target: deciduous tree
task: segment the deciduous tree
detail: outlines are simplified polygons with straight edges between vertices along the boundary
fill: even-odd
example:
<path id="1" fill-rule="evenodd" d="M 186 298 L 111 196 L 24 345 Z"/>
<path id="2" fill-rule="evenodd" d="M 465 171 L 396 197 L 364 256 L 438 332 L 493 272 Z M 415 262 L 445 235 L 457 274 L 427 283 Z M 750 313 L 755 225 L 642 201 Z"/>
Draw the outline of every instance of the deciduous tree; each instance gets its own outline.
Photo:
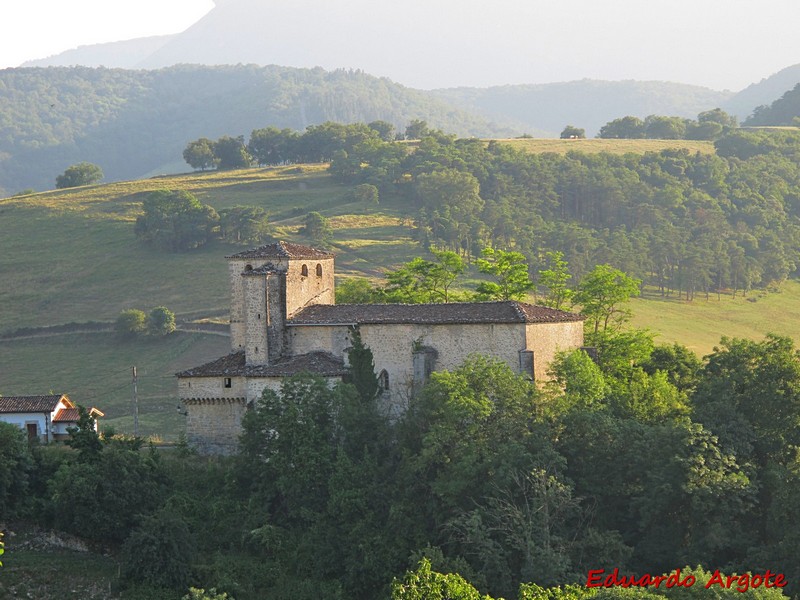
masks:
<path id="1" fill-rule="evenodd" d="M 81 162 L 67 168 L 63 174 L 56 177 L 56 188 L 69 188 L 94 184 L 103 179 L 103 173 L 100 167 L 94 164 L 86 162 Z"/>

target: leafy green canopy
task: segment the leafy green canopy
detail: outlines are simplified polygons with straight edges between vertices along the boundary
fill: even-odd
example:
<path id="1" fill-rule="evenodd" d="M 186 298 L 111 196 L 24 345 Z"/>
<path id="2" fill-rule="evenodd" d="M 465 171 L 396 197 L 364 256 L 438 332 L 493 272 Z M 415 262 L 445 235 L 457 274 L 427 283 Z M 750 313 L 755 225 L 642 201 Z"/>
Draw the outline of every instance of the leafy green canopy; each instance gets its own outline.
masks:
<path id="1" fill-rule="evenodd" d="M 170 250 L 175 252 L 187 250 L 201 246 L 213 238 L 218 227 L 219 216 L 212 207 L 200 203 L 195 196 L 185 190 L 175 191 L 164 190 L 148 194 L 143 203 L 144 214 L 138 217 L 135 226 L 135 233 L 138 238 L 159 248 Z"/>

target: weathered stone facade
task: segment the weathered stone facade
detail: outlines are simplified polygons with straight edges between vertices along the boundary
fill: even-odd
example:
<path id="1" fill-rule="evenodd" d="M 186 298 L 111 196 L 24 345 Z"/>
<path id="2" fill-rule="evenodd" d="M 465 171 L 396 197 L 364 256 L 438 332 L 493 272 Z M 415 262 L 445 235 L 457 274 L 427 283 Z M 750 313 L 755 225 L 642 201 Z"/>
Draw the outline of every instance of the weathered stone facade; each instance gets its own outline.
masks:
<path id="1" fill-rule="evenodd" d="M 179 394 L 187 409 L 187 436 L 189 443 L 206 452 L 230 452 L 235 448 L 243 414 L 266 388 L 279 389 L 282 378 L 307 370 L 334 381 L 346 374 L 347 355 L 352 327 L 358 326 L 363 342 L 371 348 L 389 409 L 396 413 L 402 411 L 411 395 L 426 381 L 432 370 L 456 369 L 471 353 L 485 354 L 503 360 L 515 371 L 536 380 L 544 380 L 556 352 L 583 346 L 583 319 L 578 315 L 517 302 L 463 303 L 428 305 L 334 305 L 334 255 L 308 247 L 281 242 L 228 256 L 231 291 L 231 354 L 205 365 L 179 373 Z"/>

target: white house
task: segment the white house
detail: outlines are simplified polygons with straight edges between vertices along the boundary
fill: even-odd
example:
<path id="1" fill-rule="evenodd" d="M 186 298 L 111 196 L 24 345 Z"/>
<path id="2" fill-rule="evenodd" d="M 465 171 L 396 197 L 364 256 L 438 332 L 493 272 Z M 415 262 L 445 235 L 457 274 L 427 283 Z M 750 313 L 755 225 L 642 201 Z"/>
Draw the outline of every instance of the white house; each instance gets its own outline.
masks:
<path id="1" fill-rule="evenodd" d="M 76 427 L 78 419 L 78 409 L 64 393 L 60 395 L 14 396 L 0 397 L 0 421 L 16 425 L 26 431 L 29 440 L 36 439 L 44 443 L 67 439 L 69 427 Z M 90 408 L 90 414 L 96 418 L 105 415 L 96 408 Z M 95 420 L 95 429 L 97 424 Z"/>

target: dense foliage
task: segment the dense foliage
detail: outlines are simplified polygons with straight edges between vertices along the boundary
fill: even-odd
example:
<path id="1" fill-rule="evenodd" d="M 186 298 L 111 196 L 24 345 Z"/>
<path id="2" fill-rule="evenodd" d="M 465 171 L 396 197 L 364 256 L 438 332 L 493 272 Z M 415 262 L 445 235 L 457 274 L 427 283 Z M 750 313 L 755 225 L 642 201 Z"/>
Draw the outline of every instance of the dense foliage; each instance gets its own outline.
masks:
<path id="1" fill-rule="evenodd" d="M 475 355 L 453 372 L 437 372 L 393 419 L 377 391 L 369 349 L 355 342 L 350 362 L 359 365 L 356 384 L 329 385 L 309 375 L 286 380 L 279 392 L 268 390 L 244 418 L 240 454 L 231 458 L 201 459 L 182 448 L 162 454 L 135 441 L 87 439 L 96 434 L 86 427 L 75 451 L 6 445 L 4 489 L 28 489 L 13 505 L 14 512 L 120 549 L 122 584 L 147 598 L 178 599 L 191 585 L 242 600 L 261 598 L 473 598 L 496 597 L 550 600 L 581 600 L 590 596 L 688 595 L 706 598 L 705 585 L 717 568 L 729 574 L 769 570 L 786 575 L 788 595 L 797 593 L 796 547 L 800 534 L 793 518 L 800 495 L 800 464 L 797 453 L 800 418 L 800 356 L 790 340 L 772 335 L 762 342 L 727 340 L 703 363 L 680 346 L 655 347 L 649 334 L 624 329 L 601 331 L 588 337 L 599 353 L 595 362 L 583 350 L 561 355 L 553 367 L 554 383 L 543 388 L 513 374 L 506 364 Z M 688 590 L 588 590 L 584 587 L 548 587 L 584 584 L 591 569 L 640 575 L 666 573 L 680 567 L 700 582 Z"/>
<path id="2" fill-rule="evenodd" d="M 500 144 L 455 138 L 436 132 L 424 138 L 415 149 L 371 137 L 334 156 L 330 173 L 346 183 L 373 183 L 382 193 L 387 190 L 404 195 L 410 212 L 416 213 L 418 239 L 427 246 L 454 251 L 469 259 L 488 247 L 511 249 L 524 254 L 534 272 L 548 263 L 548 252 L 559 252 L 569 265 L 576 284 L 595 264 L 607 262 L 665 293 L 692 300 L 696 295 L 731 290 L 734 294 L 780 282 L 798 270 L 800 241 L 800 134 L 791 132 L 748 132 L 736 129 L 716 142 L 719 155 L 692 154 L 679 149 L 641 155 L 527 154 Z"/>
<path id="3" fill-rule="evenodd" d="M 51 189 L 54 176 L 72 164 L 86 160 L 101 167 L 107 180 L 135 179 L 153 172 L 160 173 L 180 156 L 188 140 L 241 134 L 267 124 L 297 130 L 330 120 L 345 122 L 385 120 L 400 128 L 422 115 L 435 125 L 465 135 L 486 135 L 498 132 L 488 122 L 431 96 L 361 72 L 248 65 L 228 66 L 185 65 L 156 70 L 131 70 L 76 67 L 4 69 L 0 76 L 0 196 L 10 195 L 26 188 Z"/>

